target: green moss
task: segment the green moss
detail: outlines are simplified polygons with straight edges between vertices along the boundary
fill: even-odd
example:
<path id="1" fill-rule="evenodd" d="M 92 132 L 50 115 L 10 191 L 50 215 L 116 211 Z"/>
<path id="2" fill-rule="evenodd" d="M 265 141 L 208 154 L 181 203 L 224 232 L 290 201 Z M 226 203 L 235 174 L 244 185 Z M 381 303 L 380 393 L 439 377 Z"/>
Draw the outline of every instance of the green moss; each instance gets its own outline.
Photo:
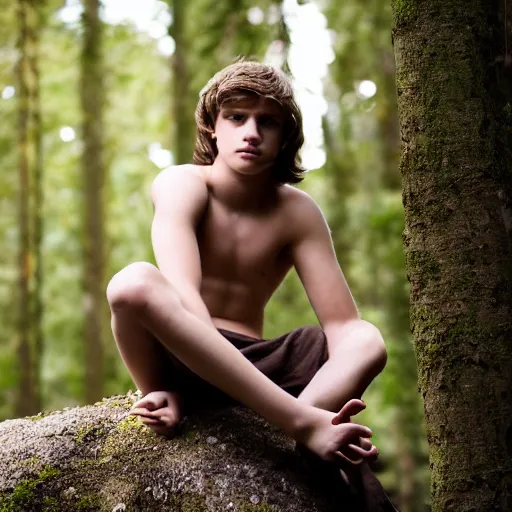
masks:
<path id="1" fill-rule="evenodd" d="M 24 419 L 31 421 L 38 421 L 47 417 L 54 413 L 56 411 L 51 411 L 53 412 L 39 412 L 37 415 L 25 417 Z"/>
<path id="2" fill-rule="evenodd" d="M 207 512 L 208 509 L 206 503 L 205 496 L 191 493 L 184 493 L 178 493 L 174 494 L 170 497 L 169 510 L 179 510 L 182 512 Z"/>
<path id="3" fill-rule="evenodd" d="M 83 444 L 87 437 L 89 439 L 92 437 L 97 436 L 101 436 L 105 435 L 107 431 L 101 426 L 95 425 L 90 426 L 88 425 L 84 425 L 79 428 L 75 437 L 75 442 L 79 445 Z"/>
<path id="4" fill-rule="evenodd" d="M 0 512 L 25 512 L 30 507 L 38 503 L 38 497 L 35 490 L 43 483 L 50 479 L 59 475 L 60 471 L 50 467 L 46 466 L 36 478 L 22 480 L 14 489 L 11 494 L 0 493 Z M 48 502 L 48 507 L 42 509 L 51 512 L 57 509 L 48 508 L 52 504 Z"/>
<path id="5" fill-rule="evenodd" d="M 20 467 L 35 466 L 39 463 L 40 460 L 38 456 L 33 456 L 29 458 L 24 460 L 19 461 L 19 463 L 18 463 Z"/>
<path id="6" fill-rule="evenodd" d="M 43 502 L 43 511 L 46 512 L 59 512 L 59 506 L 58 502 L 55 498 L 49 497 L 44 497 Z"/>
<path id="7" fill-rule="evenodd" d="M 239 504 L 238 508 L 237 508 L 239 512 L 277 512 L 276 508 L 264 502 L 265 503 L 257 504 L 249 504 L 245 503 Z"/>
<path id="8" fill-rule="evenodd" d="M 393 0 L 392 5 L 395 23 L 397 27 L 405 24 L 409 22 L 416 16 L 417 12 L 416 5 L 414 0 Z"/>
<path id="9" fill-rule="evenodd" d="M 90 495 L 85 495 L 80 498 L 75 504 L 75 510 L 79 511 L 84 510 L 90 511 L 91 510 L 98 509 L 101 505 L 101 501 L 98 495 L 88 494 Z"/>
<path id="10" fill-rule="evenodd" d="M 118 407 L 129 410 L 133 403 L 125 398 L 123 399 L 110 399 L 106 404 L 112 407 Z"/>
<path id="11" fill-rule="evenodd" d="M 192 441 L 198 437 L 198 432 L 194 430 L 190 430 L 185 433 L 183 437 L 186 441 Z"/>
<path id="12" fill-rule="evenodd" d="M 118 407 L 123 409 L 130 410 L 134 402 L 142 397 L 142 396 L 135 395 L 131 394 L 132 395 L 116 395 L 111 397 L 105 398 L 98 402 L 91 405 L 97 407 L 105 407 L 103 406 L 112 407 Z"/>
<path id="13" fill-rule="evenodd" d="M 116 430 L 123 432 L 129 431 L 132 432 L 134 431 L 139 432 L 148 432 L 147 427 L 142 423 L 138 417 L 133 415 L 129 415 L 124 419 L 117 424 Z"/>
<path id="14" fill-rule="evenodd" d="M 411 325 L 415 334 L 430 334 L 435 337 L 435 330 L 440 324 L 440 319 L 431 305 L 418 303 L 419 304 L 411 304 L 410 309 L 410 313 Z M 415 337 L 418 341 L 419 336 Z"/>
<path id="15" fill-rule="evenodd" d="M 117 424 L 115 429 L 111 431 L 104 441 L 101 449 L 100 456 L 103 460 L 110 460 L 111 457 L 115 456 L 121 452 L 126 453 L 128 448 L 135 443 L 139 446 L 144 443 L 144 440 L 150 441 L 155 434 L 151 431 L 142 423 L 138 417 L 130 415 Z"/>

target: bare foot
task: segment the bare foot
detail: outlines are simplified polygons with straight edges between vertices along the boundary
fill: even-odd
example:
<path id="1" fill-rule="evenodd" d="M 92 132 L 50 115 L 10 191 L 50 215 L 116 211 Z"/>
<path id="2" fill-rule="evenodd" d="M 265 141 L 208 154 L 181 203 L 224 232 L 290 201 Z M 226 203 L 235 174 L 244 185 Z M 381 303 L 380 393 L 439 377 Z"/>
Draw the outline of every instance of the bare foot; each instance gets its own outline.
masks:
<path id="1" fill-rule="evenodd" d="M 173 437 L 176 433 L 176 429 L 183 417 L 182 406 L 182 400 L 179 394 L 173 391 L 155 391 L 149 393 L 143 398 L 135 403 L 132 408 L 130 414 L 139 416 L 144 424 L 151 428 L 155 433 L 169 437 Z"/>

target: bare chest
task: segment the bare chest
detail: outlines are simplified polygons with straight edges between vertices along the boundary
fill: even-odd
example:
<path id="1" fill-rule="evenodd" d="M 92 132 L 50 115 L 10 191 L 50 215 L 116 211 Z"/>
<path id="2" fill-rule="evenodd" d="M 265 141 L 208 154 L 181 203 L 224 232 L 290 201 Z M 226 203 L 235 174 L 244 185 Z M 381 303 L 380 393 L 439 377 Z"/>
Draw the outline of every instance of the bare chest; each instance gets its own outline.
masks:
<path id="1" fill-rule="evenodd" d="M 198 243 L 201 259 L 203 278 L 215 278 L 234 283 L 249 284 L 260 282 L 270 284 L 276 280 L 280 280 L 289 267 L 289 262 L 285 249 L 287 242 L 285 224 L 277 209 L 259 214 L 247 214 L 230 211 L 218 202 L 211 200 L 208 205 L 197 232 Z"/>

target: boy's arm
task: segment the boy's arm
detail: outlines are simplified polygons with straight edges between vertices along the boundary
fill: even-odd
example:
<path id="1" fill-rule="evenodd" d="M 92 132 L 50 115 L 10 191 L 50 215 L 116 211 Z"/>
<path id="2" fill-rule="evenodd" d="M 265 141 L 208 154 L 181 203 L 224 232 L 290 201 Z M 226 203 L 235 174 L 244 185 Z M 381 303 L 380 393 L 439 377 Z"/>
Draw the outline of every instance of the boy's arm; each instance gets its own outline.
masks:
<path id="1" fill-rule="evenodd" d="M 360 397 L 373 378 L 383 369 L 386 357 L 383 340 L 377 328 L 368 322 L 361 319 L 349 288 L 337 261 L 328 225 L 317 204 L 305 193 L 298 191 L 291 212 L 294 218 L 292 225 L 296 228 L 291 246 L 293 262 L 314 310 L 327 338 L 329 354 L 329 361 L 317 374 L 300 397 L 313 405 L 337 412 L 349 399 Z"/>
<path id="2" fill-rule="evenodd" d="M 186 309 L 209 325 L 213 326 L 210 315 L 200 295 L 201 277 L 201 268 L 200 257 L 196 235 L 196 229 L 208 201 L 208 192 L 204 180 L 194 168 L 185 165 L 170 168 L 163 171 L 156 177 L 152 185 L 151 194 L 155 210 L 151 233 L 153 249 L 159 269 L 177 291 Z"/>

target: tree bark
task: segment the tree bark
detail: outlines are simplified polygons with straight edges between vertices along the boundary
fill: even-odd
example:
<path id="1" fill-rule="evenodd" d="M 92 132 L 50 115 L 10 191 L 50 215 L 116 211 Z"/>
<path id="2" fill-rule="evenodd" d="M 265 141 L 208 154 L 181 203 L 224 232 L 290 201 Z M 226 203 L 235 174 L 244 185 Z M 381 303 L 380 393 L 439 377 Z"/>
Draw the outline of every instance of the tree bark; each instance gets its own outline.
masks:
<path id="1" fill-rule="evenodd" d="M 394 0 L 394 46 L 396 59 L 398 100 L 402 145 L 401 167 L 406 224 L 404 239 L 408 276 L 411 284 L 410 313 L 419 371 L 419 382 L 424 401 L 430 456 L 432 511 L 483 511 L 512 509 L 512 178 L 510 148 L 507 144 L 507 97 L 510 93 L 510 69 L 507 65 L 505 5 L 503 1 L 463 0 Z"/>
<path id="2" fill-rule="evenodd" d="M 18 119 L 19 179 L 19 224 L 20 234 L 19 257 L 19 298 L 18 327 L 19 387 L 15 413 L 19 416 L 37 413 L 41 408 L 40 385 L 40 361 L 42 349 L 42 303 L 41 298 L 42 278 L 41 255 L 42 225 L 42 163 L 38 57 L 40 14 L 37 6 L 29 0 L 19 0 L 18 7 L 19 38 L 18 43 L 19 59 L 17 65 L 17 74 L 19 106 Z"/>
<path id="3" fill-rule="evenodd" d="M 84 345 L 85 359 L 85 397 L 88 404 L 100 400 L 103 395 L 103 324 L 105 299 L 104 292 L 105 259 L 104 254 L 104 195 L 106 171 L 104 160 L 103 139 L 104 84 L 101 52 L 102 36 L 102 28 L 99 12 L 100 4 L 98 0 L 86 0 L 84 4 L 83 23 L 83 42 L 81 63 L 80 94 L 83 118 L 82 125 L 83 148 L 82 159 L 82 169 L 84 200 L 84 232 L 83 236 L 84 270 L 84 299 L 85 321 Z"/>

